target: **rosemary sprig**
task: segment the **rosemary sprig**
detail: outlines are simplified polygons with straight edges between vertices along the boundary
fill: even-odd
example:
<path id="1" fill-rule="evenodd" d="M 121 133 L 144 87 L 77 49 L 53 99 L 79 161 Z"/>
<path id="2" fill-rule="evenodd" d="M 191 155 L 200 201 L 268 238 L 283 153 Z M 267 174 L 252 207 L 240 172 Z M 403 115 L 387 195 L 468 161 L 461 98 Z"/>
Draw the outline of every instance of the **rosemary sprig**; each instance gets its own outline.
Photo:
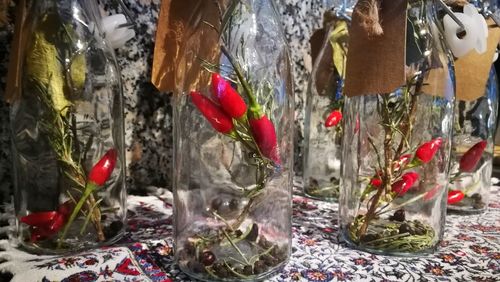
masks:
<path id="1" fill-rule="evenodd" d="M 242 248 L 241 241 L 245 240 L 244 244 L 257 242 L 259 229 L 257 223 L 250 224 L 246 232 L 242 233 L 242 227 L 247 220 L 254 207 L 258 205 L 265 191 L 266 185 L 275 169 L 274 160 L 263 154 L 250 125 L 251 119 L 260 119 L 266 114 L 263 108 L 274 108 L 272 102 L 261 105 L 258 101 L 259 96 L 272 93 L 271 83 L 264 81 L 258 83 L 263 87 L 254 87 L 253 82 L 240 64 L 236 57 L 245 58 L 244 50 L 236 49 L 236 55 L 231 54 L 227 46 L 232 46 L 232 43 L 245 44 L 245 41 L 232 42 L 230 37 L 231 31 L 228 31 L 228 24 L 236 20 L 238 16 L 246 6 L 242 7 L 242 3 L 238 0 L 231 2 L 224 15 L 219 7 L 221 18 L 221 25 L 220 30 L 213 23 L 203 22 L 218 34 L 221 41 L 220 47 L 221 53 L 230 62 L 226 65 L 212 63 L 200 58 L 201 64 L 209 73 L 218 72 L 223 72 L 226 79 L 237 84 L 241 94 L 245 99 L 248 106 L 247 112 L 243 116 L 232 119 L 233 129 L 227 136 L 231 138 L 235 144 L 239 143 L 243 150 L 248 152 L 247 164 L 255 169 L 255 184 L 241 189 L 241 195 L 246 201 L 233 218 L 226 218 L 216 211 L 212 211 L 212 218 L 219 222 L 219 226 L 202 234 L 197 234 L 187 239 L 194 248 L 196 254 L 192 257 L 198 261 L 202 252 L 210 252 L 212 247 L 217 248 L 231 248 L 237 257 L 219 258 L 217 262 L 210 266 L 205 266 L 205 272 L 210 276 L 217 279 L 224 278 L 224 274 L 219 273 L 220 268 L 234 277 L 245 278 L 251 277 L 252 275 L 247 276 L 239 266 L 245 266 L 247 270 L 251 267 L 253 273 L 257 259 L 270 253 L 276 246 L 263 250 L 257 249 L 257 254 L 250 255 L 244 252 L 246 248 Z"/>
<path id="2" fill-rule="evenodd" d="M 75 161 L 74 156 L 74 148 L 79 142 L 76 137 L 75 131 L 77 126 L 73 123 L 74 118 L 71 112 L 71 108 L 67 109 L 65 108 L 58 112 L 55 107 L 51 98 L 50 87 L 51 78 L 45 85 L 35 79 L 31 79 L 29 83 L 34 89 L 37 94 L 36 96 L 45 108 L 45 115 L 40 123 L 42 129 L 47 136 L 48 140 L 56 155 L 61 166 L 61 173 L 76 187 L 81 189 L 86 186 L 86 178 L 84 170 L 79 161 Z M 97 204 L 94 196 L 90 193 L 88 200 L 85 204 L 88 210 L 92 214 L 91 218 L 97 232 L 98 238 L 101 241 L 105 240 L 100 219 L 100 210 L 97 208 L 92 208 Z M 86 154 L 90 144 L 88 144 L 83 153 Z M 80 161 L 82 151 L 76 156 Z M 60 239 L 59 247 L 61 246 L 64 235 Z M 69 228 L 68 223 L 65 227 Z M 76 205 L 78 203 L 73 199 Z"/>

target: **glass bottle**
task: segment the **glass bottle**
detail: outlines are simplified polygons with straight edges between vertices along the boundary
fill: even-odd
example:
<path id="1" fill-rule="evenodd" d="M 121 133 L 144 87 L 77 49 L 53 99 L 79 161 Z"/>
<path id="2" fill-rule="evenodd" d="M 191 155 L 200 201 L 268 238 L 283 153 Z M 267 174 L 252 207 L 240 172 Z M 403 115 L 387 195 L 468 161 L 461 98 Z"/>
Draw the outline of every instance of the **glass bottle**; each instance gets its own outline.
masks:
<path id="1" fill-rule="evenodd" d="M 486 210 L 489 202 L 489 192 L 491 185 L 491 178 L 493 166 L 494 137 L 498 110 L 498 81 L 495 66 L 492 64 L 483 96 L 471 101 L 457 100 L 454 119 L 454 129 L 452 153 L 452 171 L 448 195 L 448 210 L 467 214 L 480 213 Z M 475 5 L 483 15 L 492 14 L 489 1 L 474 1 Z"/>
<path id="2" fill-rule="evenodd" d="M 489 192 L 491 185 L 492 166 L 493 166 L 494 135 L 498 110 L 498 80 L 494 65 L 491 67 L 485 91 L 485 95 L 474 101 L 461 101 L 457 100 L 454 122 L 454 129 L 452 153 L 452 173 L 450 176 L 450 182 L 448 198 L 448 210 L 464 213 L 480 213 L 486 210 L 489 202 Z"/>
<path id="3" fill-rule="evenodd" d="M 347 161 L 342 163 L 341 176 L 341 192 L 339 200 L 341 234 L 350 246 L 374 253 L 401 255 L 414 255 L 433 251 L 443 236 L 446 210 L 445 197 L 448 181 L 455 86 L 453 66 L 449 52 L 444 46 L 442 37 L 435 18 L 435 5 L 433 0 L 409 0 L 407 10 L 408 31 L 406 57 L 406 84 L 390 93 L 381 94 L 367 93 L 363 96 L 345 97 L 344 114 L 344 137 L 342 149 L 342 158 Z"/>
<path id="4" fill-rule="evenodd" d="M 306 103 L 306 112 L 304 125 L 304 149 L 303 160 L 304 182 L 304 193 L 310 197 L 322 200 L 337 200 L 339 192 L 341 143 L 342 135 L 342 116 L 343 98 L 342 93 L 347 51 L 349 18 L 355 1 L 337 1 L 333 8 L 325 14 L 325 18 L 334 18 L 333 22 L 328 24 L 326 36 L 321 50 L 314 64 L 309 82 Z"/>
<path id="5" fill-rule="evenodd" d="M 94 0 L 53 1 L 34 1 L 28 15 L 30 32 L 26 41 L 20 95 L 12 104 L 10 113 L 15 177 L 15 208 L 19 243 L 29 250 L 38 253 L 62 253 L 109 244 L 118 240 L 124 233 L 126 210 L 123 107 L 120 74 L 113 51 L 103 38 L 97 4 Z"/>
<path id="6" fill-rule="evenodd" d="M 186 24 L 192 32 L 183 40 L 183 52 L 178 67 L 179 89 L 175 97 L 174 118 L 174 149 L 175 163 L 173 188 L 175 209 L 175 257 L 182 271 L 193 277 L 203 280 L 246 281 L 262 280 L 287 263 L 291 250 L 291 203 L 293 150 L 294 108 L 290 62 L 287 47 L 273 1 L 269 0 L 232 1 L 226 8 L 221 1 L 199 1 L 199 10 L 189 17 L 192 21 Z"/>

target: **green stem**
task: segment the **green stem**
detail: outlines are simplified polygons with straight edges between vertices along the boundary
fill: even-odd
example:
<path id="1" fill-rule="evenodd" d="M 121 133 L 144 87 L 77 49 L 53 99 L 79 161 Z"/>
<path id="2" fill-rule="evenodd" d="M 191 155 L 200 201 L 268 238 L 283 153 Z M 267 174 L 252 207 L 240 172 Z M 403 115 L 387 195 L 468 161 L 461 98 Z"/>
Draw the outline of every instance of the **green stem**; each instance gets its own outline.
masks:
<path id="1" fill-rule="evenodd" d="M 63 241 L 66 236 L 66 235 L 69 230 L 69 228 L 73 222 L 80 211 L 83 205 L 86 201 L 87 199 L 97 187 L 93 184 L 89 182 L 86 186 L 84 191 L 81 197 L 73 210 L 69 219 L 65 225 L 62 235 L 60 236 L 57 248 L 61 248 Z M 89 213 L 91 212 L 90 210 Z"/>
<path id="2" fill-rule="evenodd" d="M 102 200 L 102 199 L 93 204 L 91 208 L 86 216 L 85 222 L 80 231 L 80 235 L 83 235 L 92 216 L 94 216 L 94 211 L 98 206 Z"/>

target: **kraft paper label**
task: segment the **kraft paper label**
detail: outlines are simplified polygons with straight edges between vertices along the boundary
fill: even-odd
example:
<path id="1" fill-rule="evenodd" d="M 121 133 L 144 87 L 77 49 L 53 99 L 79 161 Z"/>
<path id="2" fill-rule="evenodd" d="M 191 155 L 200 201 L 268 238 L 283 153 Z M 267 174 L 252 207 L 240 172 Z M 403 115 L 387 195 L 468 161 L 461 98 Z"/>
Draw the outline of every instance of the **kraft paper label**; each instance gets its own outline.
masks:
<path id="1" fill-rule="evenodd" d="M 161 92 L 197 89 L 200 85 L 207 84 L 209 77 L 201 65 L 201 59 L 211 62 L 217 62 L 220 56 L 219 33 L 206 23 L 209 23 L 220 30 L 221 13 L 227 9 L 228 0 L 217 1 L 195 0 L 163 0 L 158 19 L 151 81 Z"/>
<path id="2" fill-rule="evenodd" d="M 484 96 L 485 90 L 496 49 L 500 41 L 500 28 L 494 23 L 492 19 L 488 19 L 489 30 L 488 39 L 488 47 L 486 52 L 482 54 L 478 54 L 475 50 L 470 51 L 469 53 L 455 62 L 456 82 L 456 96 L 458 100 L 467 101 L 472 101 Z"/>
<path id="3" fill-rule="evenodd" d="M 367 5 L 367 0 L 360 0 L 355 7 L 350 31 L 349 50 L 347 57 L 346 77 L 344 94 L 351 97 L 356 96 L 389 93 L 405 84 L 405 72 L 407 16 L 407 8 L 408 0 L 380 0 L 380 8 L 379 12 L 380 22 L 383 30 L 383 34 L 378 36 L 368 36 L 367 32 L 361 25 L 361 19 L 358 12 Z"/>

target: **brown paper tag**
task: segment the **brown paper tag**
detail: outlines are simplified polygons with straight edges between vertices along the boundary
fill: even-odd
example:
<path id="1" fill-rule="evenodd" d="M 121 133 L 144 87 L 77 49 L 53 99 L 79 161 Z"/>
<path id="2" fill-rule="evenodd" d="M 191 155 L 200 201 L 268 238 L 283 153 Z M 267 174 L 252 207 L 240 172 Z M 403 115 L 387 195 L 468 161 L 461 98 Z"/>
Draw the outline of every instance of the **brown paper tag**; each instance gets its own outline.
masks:
<path id="1" fill-rule="evenodd" d="M 488 22 L 489 29 L 488 42 L 488 47 L 486 52 L 482 54 L 478 54 L 475 50 L 473 50 L 463 57 L 456 60 L 455 64 L 456 80 L 456 96 L 458 100 L 467 101 L 472 101 L 484 96 L 486 86 L 493 60 L 496 48 L 500 41 L 500 28 L 494 24 L 493 20 L 489 19 Z"/>
<path id="2" fill-rule="evenodd" d="M 27 9 L 25 0 L 19 0 L 16 5 L 16 14 L 14 35 L 11 46 L 10 52 L 6 87 L 4 97 L 5 101 L 11 103 L 19 97 L 21 89 L 21 82 L 24 48 L 28 33 L 27 28 L 28 25 L 26 19 Z"/>
<path id="3" fill-rule="evenodd" d="M 200 85 L 207 84 L 209 77 L 201 65 L 201 59 L 211 62 L 216 62 L 220 56 L 219 37 L 216 31 L 204 22 L 211 24 L 220 29 L 220 12 L 224 12 L 227 6 L 228 0 L 216 1 L 194 0 L 163 0 L 158 20 L 151 82 L 162 92 L 177 90 L 197 89 Z M 221 10 L 216 6 L 217 2 Z"/>
<path id="4" fill-rule="evenodd" d="M 328 28 L 322 28 L 315 31 L 314 32 L 311 37 L 309 41 L 311 50 L 311 58 L 313 63 L 315 63 L 317 59 L 317 58 L 321 51 L 325 41 L 327 34 L 327 32 Z"/>
<path id="5" fill-rule="evenodd" d="M 328 33 L 324 29 L 329 30 L 328 28 L 324 28 L 317 31 L 313 35 L 310 40 L 311 46 L 311 54 L 315 68 L 312 73 L 315 84 L 311 87 L 316 87 L 316 93 L 321 96 L 324 95 L 331 95 L 331 92 L 336 88 L 335 73 L 333 61 L 333 52 L 332 47 L 330 43 L 326 41 Z M 321 57 L 319 56 L 322 51 L 323 53 Z"/>
<path id="6" fill-rule="evenodd" d="M 360 0 L 356 6 L 353 15 L 352 23 L 350 31 L 349 50 L 347 57 L 346 76 L 344 94 L 351 97 L 355 96 L 376 94 L 389 93 L 405 84 L 405 59 L 406 29 L 407 22 L 406 13 L 408 0 L 381 0 L 379 15 L 384 33 L 380 36 L 369 37 L 364 29 L 360 24 L 360 18 L 357 10 L 367 4 L 367 0 Z"/>

